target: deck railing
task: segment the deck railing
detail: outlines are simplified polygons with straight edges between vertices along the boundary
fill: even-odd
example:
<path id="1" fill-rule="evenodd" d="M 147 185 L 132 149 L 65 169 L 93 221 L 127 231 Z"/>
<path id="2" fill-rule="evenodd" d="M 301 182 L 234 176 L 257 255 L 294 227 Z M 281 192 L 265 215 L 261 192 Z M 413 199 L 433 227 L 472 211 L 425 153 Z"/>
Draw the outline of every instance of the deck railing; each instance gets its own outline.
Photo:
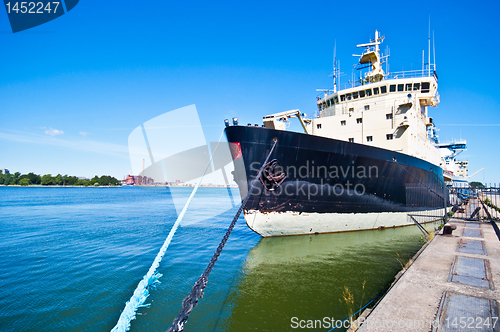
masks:
<path id="1" fill-rule="evenodd" d="M 430 77 L 434 77 L 437 81 L 438 77 L 434 69 L 434 65 L 431 65 L 431 69 L 415 70 L 407 71 L 391 72 L 386 75 L 383 80 L 384 81 L 395 79 L 413 78 Z M 367 86 L 373 84 L 363 79 L 340 84 L 339 83 L 338 91 L 351 88 L 362 86 Z M 328 89 L 318 94 L 319 99 L 324 99 L 326 92 L 327 96 L 333 94 L 334 89 Z"/>

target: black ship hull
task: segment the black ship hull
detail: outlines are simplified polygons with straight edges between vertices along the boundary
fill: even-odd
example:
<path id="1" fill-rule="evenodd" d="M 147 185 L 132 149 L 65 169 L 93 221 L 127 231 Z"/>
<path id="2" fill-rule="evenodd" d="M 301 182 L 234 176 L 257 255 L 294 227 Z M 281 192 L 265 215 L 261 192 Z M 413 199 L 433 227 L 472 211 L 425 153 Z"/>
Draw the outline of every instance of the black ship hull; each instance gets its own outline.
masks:
<path id="1" fill-rule="evenodd" d="M 435 211 L 437 215 L 444 212 L 443 172 L 441 168 L 424 160 L 400 153 L 370 146 L 310 135 L 258 127 L 231 126 L 226 128 L 226 135 L 231 148 L 235 167 L 235 179 L 244 198 L 272 146 L 274 138 L 278 142 L 262 177 L 258 181 L 245 208 L 245 218 L 251 229 L 264 236 L 271 236 L 348 231 L 408 225 L 413 223 L 406 214 L 413 211 Z"/>

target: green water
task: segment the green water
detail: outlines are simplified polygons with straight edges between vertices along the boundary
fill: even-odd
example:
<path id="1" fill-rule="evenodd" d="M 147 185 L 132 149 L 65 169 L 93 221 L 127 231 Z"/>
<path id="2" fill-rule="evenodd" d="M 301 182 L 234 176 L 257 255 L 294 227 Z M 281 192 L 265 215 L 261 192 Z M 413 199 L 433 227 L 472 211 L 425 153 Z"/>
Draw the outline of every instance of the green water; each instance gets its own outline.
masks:
<path id="1" fill-rule="evenodd" d="M 0 332 L 34 331 L 110 331 L 117 322 L 122 310 L 153 261 L 177 217 L 170 191 L 165 189 L 151 190 L 139 188 L 0 188 L 0 286 Z M 414 255 L 421 246 L 420 233 L 415 226 L 402 228 L 348 233 L 274 238 L 261 238 L 249 229 L 241 217 L 211 273 L 205 294 L 189 316 L 185 331 L 329 331 L 326 327 L 311 329 L 292 328 L 292 320 L 321 320 L 325 317 L 342 320 L 387 288 L 401 269 L 401 264 Z M 166 331 L 179 312 L 182 300 L 190 291 L 196 280 L 205 269 L 236 211 L 236 207 L 215 217 L 205 216 L 207 211 L 226 210 L 222 200 L 225 188 L 200 188 L 186 215 L 185 220 L 204 220 L 180 227 L 158 269 L 163 275 L 147 301 L 148 307 L 140 308 L 137 318 L 131 324 L 131 332 Z M 349 308 L 342 299 L 346 285 L 354 298 L 354 305 Z M 192 188 L 181 188 L 186 199 Z"/>
<path id="2" fill-rule="evenodd" d="M 421 248 L 420 233 L 415 227 L 346 233 L 272 238 L 263 238 L 249 253 L 244 265 L 239 285 L 230 294 L 227 307 L 231 313 L 223 328 L 228 331 L 245 331 L 249 330 L 270 331 L 306 330 L 311 331 L 324 331 L 332 328 L 325 321 L 344 320 L 382 292 L 389 286 L 404 263 Z M 316 328 L 301 329 L 299 324 L 302 319 L 304 327 L 308 320 L 321 320 L 322 324 L 316 323 Z M 343 299 L 346 287 L 354 300 L 354 305 L 347 305 Z"/>

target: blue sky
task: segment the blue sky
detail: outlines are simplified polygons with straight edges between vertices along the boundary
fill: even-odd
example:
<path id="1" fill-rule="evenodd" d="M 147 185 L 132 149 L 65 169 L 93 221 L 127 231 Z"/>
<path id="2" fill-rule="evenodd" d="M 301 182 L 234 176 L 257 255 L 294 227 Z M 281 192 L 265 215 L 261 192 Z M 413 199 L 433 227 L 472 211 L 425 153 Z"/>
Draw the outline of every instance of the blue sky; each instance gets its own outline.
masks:
<path id="1" fill-rule="evenodd" d="M 500 157 L 495 147 L 500 128 L 498 77 L 494 61 L 500 47 L 496 41 L 500 28 L 497 16 L 500 5 L 496 2 L 433 2 L 432 6 L 421 2 L 325 2 L 177 2 L 161 1 L 139 2 L 125 1 L 107 2 L 87 0 L 56 20 L 23 32 L 12 34 L 5 10 L 0 10 L 0 166 L 14 171 L 88 176 L 109 174 L 121 179 L 130 169 L 126 139 L 132 130 L 146 121 L 165 112 L 195 103 L 208 140 L 218 141 L 225 118 L 238 117 L 242 123 L 261 123 L 262 117 L 272 113 L 298 108 L 307 114 L 314 114 L 317 88 L 332 88 L 332 58 L 335 41 L 344 82 L 350 77 L 351 69 L 357 60 L 351 55 L 359 52 L 355 44 L 368 42 L 376 28 L 386 37 L 381 48 L 391 47 L 390 71 L 421 69 L 422 49 L 427 53 L 429 15 L 434 33 L 441 104 L 431 111 L 442 141 L 463 138 L 468 141 L 468 151 L 462 153 L 461 158 L 470 161 L 469 173 L 484 167 L 472 180 L 500 183 L 499 167 Z"/>

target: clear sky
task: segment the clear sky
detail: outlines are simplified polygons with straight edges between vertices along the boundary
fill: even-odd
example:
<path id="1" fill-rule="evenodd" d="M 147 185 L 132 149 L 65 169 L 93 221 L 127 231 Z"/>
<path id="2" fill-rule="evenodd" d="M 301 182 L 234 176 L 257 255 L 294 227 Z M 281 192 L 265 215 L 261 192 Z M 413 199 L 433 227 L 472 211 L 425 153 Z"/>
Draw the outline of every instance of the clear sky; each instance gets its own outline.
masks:
<path id="1" fill-rule="evenodd" d="M 472 180 L 500 183 L 500 155 L 497 147 L 500 128 L 498 81 L 500 73 L 494 69 L 500 47 L 498 41 L 500 4 L 495 1 L 456 2 L 372 1 L 270 2 L 103 1 L 85 0 L 60 18 L 26 31 L 12 34 L 5 9 L 0 10 L 0 167 L 13 171 L 88 176 L 109 174 L 120 179 L 130 170 L 127 141 L 132 130 L 146 121 L 165 112 L 195 103 L 208 140 L 218 141 L 225 118 L 238 117 L 242 123 L 260 123 L 265 115 L 297 108 L 309 115 L 316 110 L 316 88 L 332 88 L 332 61 L 335 42 L 343 76 L 340 81 L 346 82 L 357 59 L 351 55 L 360 53 L 355 44 L 369 42 L 376 29 L 386 36 L 380 49 L 390 46 L 390 71 L 421 69 L 422 49 L 427 53 L 429 16 L 434 34 L 441 104 L 430 111 L 438 128 L 441 141 L 462 138 L 468 141 L 468 150 L 459 156 L 469 162 L 469 174 L 484 167 Z"/>

